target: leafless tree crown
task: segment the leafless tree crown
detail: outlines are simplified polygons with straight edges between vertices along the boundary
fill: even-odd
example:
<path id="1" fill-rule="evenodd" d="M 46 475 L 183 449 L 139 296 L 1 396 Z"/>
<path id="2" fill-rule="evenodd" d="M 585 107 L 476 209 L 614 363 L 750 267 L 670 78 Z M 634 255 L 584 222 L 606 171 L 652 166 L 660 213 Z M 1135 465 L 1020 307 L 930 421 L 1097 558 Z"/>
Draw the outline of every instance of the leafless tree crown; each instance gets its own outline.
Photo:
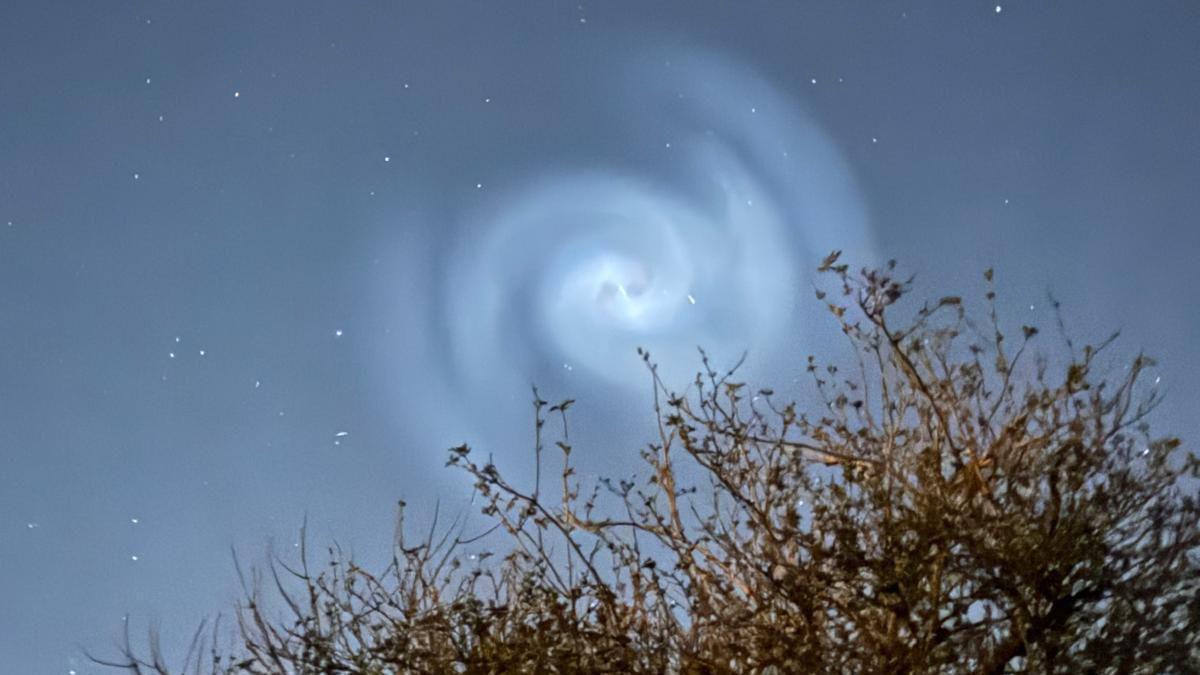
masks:
<path id="1" fill-rule="evenodd" d="M 816 406 L 782 402 L 769 390 L 756 391 L 703 358 L 704 370 L 682 394 L 672 392 L 659 377 L 650 354 L 643 354 L 654 385 L 658 435 L 642 452 L 644 472 L 627 480 L 583 480 L 573 469 L 567 401 L 552 406 L 535 394 L 535 476 L 528 487 L 516 484 L 466 446 L 451 449 L 448 463 L 469 473 L 492 530 L 469 538 L 460 523 L 433 527 L 417 542 L 405 536 L 402 513 L 392 565 L 375 575 L 336 554 L 320 572 L 310 569 L 306 551 L 295 566 L 278 560 L 246 584 L 235 642 L 222 652 L 220 630 L 198 632 L 186 671 L 263 673 L 532 672 L 825 673 L 1200 672 L 1200 515 L 1195 488 L 1200 462 L 1175 439 L 1152 436 L 1146 419 L 1160 398 L 1145 379 L 1152 360 L 1138 355 L 1112 379 L 1101 364 L 1114 339 L 1077 349 L 1059 320 L 1062 358 L 1052 359 L 1034 346 L 1038 330 L 1026 325 L 1014 339 L 1002 334 L 991 289 L 979 321 L 954 296 L 916 308 L 897 306 L 911 285 L 895 276 L 894 264 L 853 273 L 834 253 L 820 265 L 832 288 L 817 292 L 853 346 L 855 358 L 841 368 L 808 360 Z M 128 645 L 120 665 L 136 671 L 168 673 L 156 645 L 141 659 Z M 466 553 L 478 542 L 501 543 L 502 554 Z"/>

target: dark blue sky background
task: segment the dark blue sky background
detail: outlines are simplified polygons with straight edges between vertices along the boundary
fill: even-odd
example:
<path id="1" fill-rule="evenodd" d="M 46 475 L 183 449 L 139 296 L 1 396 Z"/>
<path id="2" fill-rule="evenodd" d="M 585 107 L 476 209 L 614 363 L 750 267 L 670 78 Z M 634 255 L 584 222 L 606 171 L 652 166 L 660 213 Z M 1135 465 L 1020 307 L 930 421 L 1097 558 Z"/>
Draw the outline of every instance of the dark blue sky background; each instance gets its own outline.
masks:
<path id="1" fill-rule="evenodd" d="M 541 382 L 555 399 L 572 395 L 593 464 L 628 469 L 643 437 L 626 404 L 628 364 L 596 365 L 643 337 L 677 360 L 673 345 L 715 342 L 734 350 L 752 334 L 777 332 L 765 352 L 805 354 L 825 343 L 805 278 L 829 247 L 847 247 L 864 259 L 897 257 L 930 293 L 979 291 L 979 270 L 995 265 L 1005 312 L 1014 323 L 1049 323 L 1044 292 L 1053 288 L 1081 340 L 1124 329 L 1121 350 L 1157 355 L 1167 399 L 1155 422 L 1192 443 L 1200 439 L 1200 313 L 1196 263 L 1200 250 L 1200 12 L 1194 2 L 1000 2 L 995 2 L 524 3 L 394 2 L 5 2 L 0 17 L 0 671 L 32 673 L 93 672 L 78 647 L 106 651 L 129 613 L 135 635 L 155 621 L 174 642 L 236 597 L 230 545 L 255 561 L 268 539 L 289 547 L 306 512 L 319 544 L 335 538 L 368 557 L 386 549 L 395 501 L 403 495 L 425 514 L 434 495 L 461 495 L 462 481 L 440 469 L 445 445 L 471 439 L 509 462 L 524 460 L 528 382 Z M 720 255 L 757 239 L 780 251 L 788 270 Z M 654 242 L 679 231 L 695 239 L 674 259 Z M 695 309 L 649 304 L 643 284 L 674 302 L 694 292 Z M 769 380 L 791 381 L 788 358 L 756 370 Z M 803 308 L 776 322 L 755 298 Z M 580 309 L 569 283 L 590 282 Z M 706 225 L 689 231 L 692 209 Z"/>

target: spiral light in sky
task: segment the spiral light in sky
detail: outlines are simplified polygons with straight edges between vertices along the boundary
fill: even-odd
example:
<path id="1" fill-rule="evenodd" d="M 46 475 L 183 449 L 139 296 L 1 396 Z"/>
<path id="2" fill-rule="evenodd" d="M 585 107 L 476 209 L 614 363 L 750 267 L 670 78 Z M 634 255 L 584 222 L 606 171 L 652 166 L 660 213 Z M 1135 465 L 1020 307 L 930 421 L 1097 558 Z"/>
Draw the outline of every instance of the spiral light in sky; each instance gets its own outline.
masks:
<path id="1" fill-rule="evenodd" d="M 830 249 L 851 249 L 857 261 L 868 262 L 870 239 L 863 208 L 846 165 L 836 149 L 798 105 L 745 68 L 697 51 L 677 51 L 626 63 L 616 76 L 597 76 L 597 88 L 612 87 L 610 120 L 621 147 L 611 148 L 592 166 L 546 164 L 541 170 L 511 176 L 478 207 L 449 217 L 450 226 L 429 229 L 424 256 L 431 256 L 426 289 L 411 283 L 398 290 L 408 308 L 425 307 L 410 316 L 409 340 L 424 342 L 424 349 L 409 350 L 403 386 L 425 386 L 433 399 L 412 424 L 430 424 L 454 408 L 482 428 L 528 400 L 530 383 L 553 386 L 566 396 L 622 396 L 649 388 L 648 375 L 635 349 L 648 349 L 669 385 L 683 388 L 700 365 L 696 347 L 703 347 L 718 364 L 730 364 L 746 351 L 749 371 L 774 362 L 781 349 L 796 349 L 804 333 L 802 315 L 814 311 L 808 274 Z"/>

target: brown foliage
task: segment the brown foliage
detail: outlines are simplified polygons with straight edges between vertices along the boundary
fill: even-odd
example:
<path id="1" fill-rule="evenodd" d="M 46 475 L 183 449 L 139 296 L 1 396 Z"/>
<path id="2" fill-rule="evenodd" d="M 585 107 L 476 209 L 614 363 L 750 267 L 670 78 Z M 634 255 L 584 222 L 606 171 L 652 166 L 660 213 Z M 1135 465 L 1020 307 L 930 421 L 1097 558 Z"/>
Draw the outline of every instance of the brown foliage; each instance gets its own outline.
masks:
<path id="1" fill-rule="evenodd" d="M 805 412 L 765 391 L 754 392 L 709 364 L 684 395 L 671 394 L 644 353 L 655 384 L 658 437 L 642 452 L 646 470 L 637 480 L 582 482 L 572 467 L 566 402 L 553 406 L 535 396 L 537 477 L 527 489 L 515 484 L 465 446 L 451 450 L 449 463 L 473 475 L 483 510 L 511 551 L 497 561 L 468 559 L 461 527 L 433 528 L 420 543 L 398 536 L 394 563 L 380 577 L 338 559 L 321 573 L 274 564 L 269 571 L 290 618 L 273 620 L 261 604 L 258 582 L 249 585 L 232 657 L 197 645 L 188 669 L 198 672 L 549 672 L 814 673 L 1197 672 L 1200 668 L 1200 510 L 1194 489 L 1200 463 L 1173 438 L 1153 438 L 1145 421 L 1158 396 L 1142 382 L 1151 360 L 1138 355 L 1115 381 L 1102 378 L 1098 359 L 1113 340 L 1077 351 L 1068 339 L 1065 368 L 1033 355 L 1034 327 L 1024 327 L 1014 349 L 1000 332 L 992 291 L 988 291 L 989 321 L 979 327 L 956 296 L 923 306 L 902 323 L 892 317 L 910 286 L 887 268 L 852 274 L 834 253 L 820 267 L 838 286 L 828 307 L 855 348 L 854 376 L 808 359 L 820 406 Z M 166 673 L 158 656 L 138 662 L 127 647 L 124 667 Z M 543 441 L 548 420 L 562 425 L 552 454 Z M 541 475 L 551 461 L 561 469 L 553 482 Z"/>

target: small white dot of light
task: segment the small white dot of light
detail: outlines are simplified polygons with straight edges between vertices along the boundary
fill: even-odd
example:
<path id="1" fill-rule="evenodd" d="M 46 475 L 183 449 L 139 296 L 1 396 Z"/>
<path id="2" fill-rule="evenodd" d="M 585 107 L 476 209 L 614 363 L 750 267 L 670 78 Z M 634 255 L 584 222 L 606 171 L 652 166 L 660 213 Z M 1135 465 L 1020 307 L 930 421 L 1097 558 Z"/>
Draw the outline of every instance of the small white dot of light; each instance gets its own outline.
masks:
<path id="1" fill-rule="evenodd" d="M 844 78 L 840 77 L 837 80 L 838 83 L 844 83 Z"/>
<path id="2" fill-rule="evenodd" d="M 151 82 L 151 78 L 147 77 L 145 81 L 146 84 L 150 84 Z"/>
<path id="3" fill-rule="evenodd" d="M 334 331 L 335 337 L 340 337 L 344 335 L 343 330 L 339 329 L 338 329 Z"/>
<path id="4" fill-rule="evenodd" d="M 254 388 L 256 389 L 260 388 L 261 384 L 262 383 L 258 380 L 256 380 L 254 384 Z"/>
<path id="5" fill-rule="evenodd" d="M 409 84 L 408 83 L 404 83 L 403 86 L 404 89 L 408 89 L 409 88 Z"/>
<path id="6" fill-rule="evenodd" d="M 173 359 L 176 358 L 176 354 L 173 352 L 169 352 L 169 358 Z"/>
<path id="7" fill-rule="evenodd" d="M 1036 306 L 1031 304 L 1029 307 L 1030 311 L 1034 311 L 1035 307 Z"/>
<path id="8" fill-rule="evenodd" d="M 235 99 L 240 97 L 240 91 L 235 91 L 233 95 Z"/>
<path id="9" fill-rule="evenodd" d="M 690 304 L 695 305 L 696 301 L 693 295 L 689 294 L 688 293 L 687 298 Z"/>
<path id="10" fill-rule="evenodd" d="M 1150 449 L 1148 447 L 1144 449 L 1142 453 L 1142 456 L 1146 456 L 1150 453 Z"/>
<path id="11" fill-rule="evenodd" d="M 390 156 L 386 156 L 382 159 L 384 159 L 384 162 L 390 162 Z"/>
<path id="12" fill-rule="evenodd" d="M 140 178 L 140 174 L 136 173 L 133 174 L 133 179 L 135 180 L 139 180 Z"/>
<path id="13" fill-rule="evenodd" d="M 756 113 L 757 111 L 758 110 L 754 107 L 752 107 L 751 110 L 752 113 Z"/>
<path id="14" fill-rule="evenodd" d="M 348 436 L 348 432 L 344 431 L 337 431 L 339 432 L 335 433 L 335 437 L 343 437 Z"/>
<path id="15" fill-rule="evenodd" d="M 1161 381 L 1161 376 L 1156 376 L 1155 381 L 1154 379 L 1154 384 L 1158 385 Z"/>
<path id="16" fill-rule="evenodd" d="M 180 343 L 181 341 L 181 337 L 177 336 L 173 339 L 176 343 Z"/>
<path id="17" fill-rule="evenodd" d="M 1009 204 L 1010 202 L 1010 200 L 1008 199 L 1004 199 L 1004 204 Z"/>
<path id="18" fill-rule="evenodd" d="M 138 562 L 139 558 L 137 555 L 132 555 L 131 558 L 131 560 L 136 562 L 137 560 Z"/>
<path id="19" fill-rule="evenodd" d="M 369 195 L 371 196 L 375 196 L 375 191 L 370 191 Z"/>
<path id="20" fill-rule="evenodd" d="M 34 529 L 39 527 L 38 523 L 32 522 L 28 523 L 27 524 L 27 529 Z"/>
<path id="21" fill-rule="evenodd" d="M 1002 12 L 1002 6 L 1000 5 L 996 5 L 995 8 L 995 13 L 997 13 L 998 14 Z"/>
<path id="22" fill-rule="evenodd" d="M 579 23 L 584 24 L 586 24 L 587 21 L 586 18 L 582 17 L 579 19 Z"/>
<path id="23" fill-rule="evenodd" d="M 871 141 L 873 142 L 871 143 L 876 143 L 878 142 L 878 138 L 876 137 L 872 137 Z"/>
<path id="24" fill-rule="evenodd" d="M 573 371 L 573 367 L 567 363 L 563 363 L 563 368 L 568 371 Z"/>
<path id="25" fill-rule="evenodd" d="M 664 144 L 667 149 L 671 148 L 671 143 L 668 142 Z"/>
<path id="26" fill-rule="evenodd" d="M 165 121 L 164 120 L 164 116 L 163 115 L 159 115 L 158 117 L 158 121 L 161 122 Z"/>
<path id="27" fill-rule="evenodd" d="M 482 184 L 480 183 L 478 183 L 475 185 L 476 189 L 480 189 L 482 188 Z"/>
<path id="28" fill-rule="evenodd" d="M 813 78 L 810 80 L 811 84 L 817 84 L 817 79 L 815 78 Z"/>
<path id="29" fill-rule="evenodd" d="M 335 440 L 334 443 L 335 446 L 340 446 L 340 440 Z"/>
<path id="30" fill-rule="evenodd" d="M 206 354 L 206 350 L 201 349 L 200 351 L 199 349 L 199 355 L 201 356 L 205 356 Z"/>
<path id="31" fill-rule="evenodd" d="M 484 101 L 486 103 L 490 103 L 492 99 L 489 97 L 487 98 L 485 98 Z"/>
<path id="32" fill-rule="evenodd" d="M 138 518 L 131 518 L 130 521 L 133 524 L 137 524 L 140 522 Z"/>

